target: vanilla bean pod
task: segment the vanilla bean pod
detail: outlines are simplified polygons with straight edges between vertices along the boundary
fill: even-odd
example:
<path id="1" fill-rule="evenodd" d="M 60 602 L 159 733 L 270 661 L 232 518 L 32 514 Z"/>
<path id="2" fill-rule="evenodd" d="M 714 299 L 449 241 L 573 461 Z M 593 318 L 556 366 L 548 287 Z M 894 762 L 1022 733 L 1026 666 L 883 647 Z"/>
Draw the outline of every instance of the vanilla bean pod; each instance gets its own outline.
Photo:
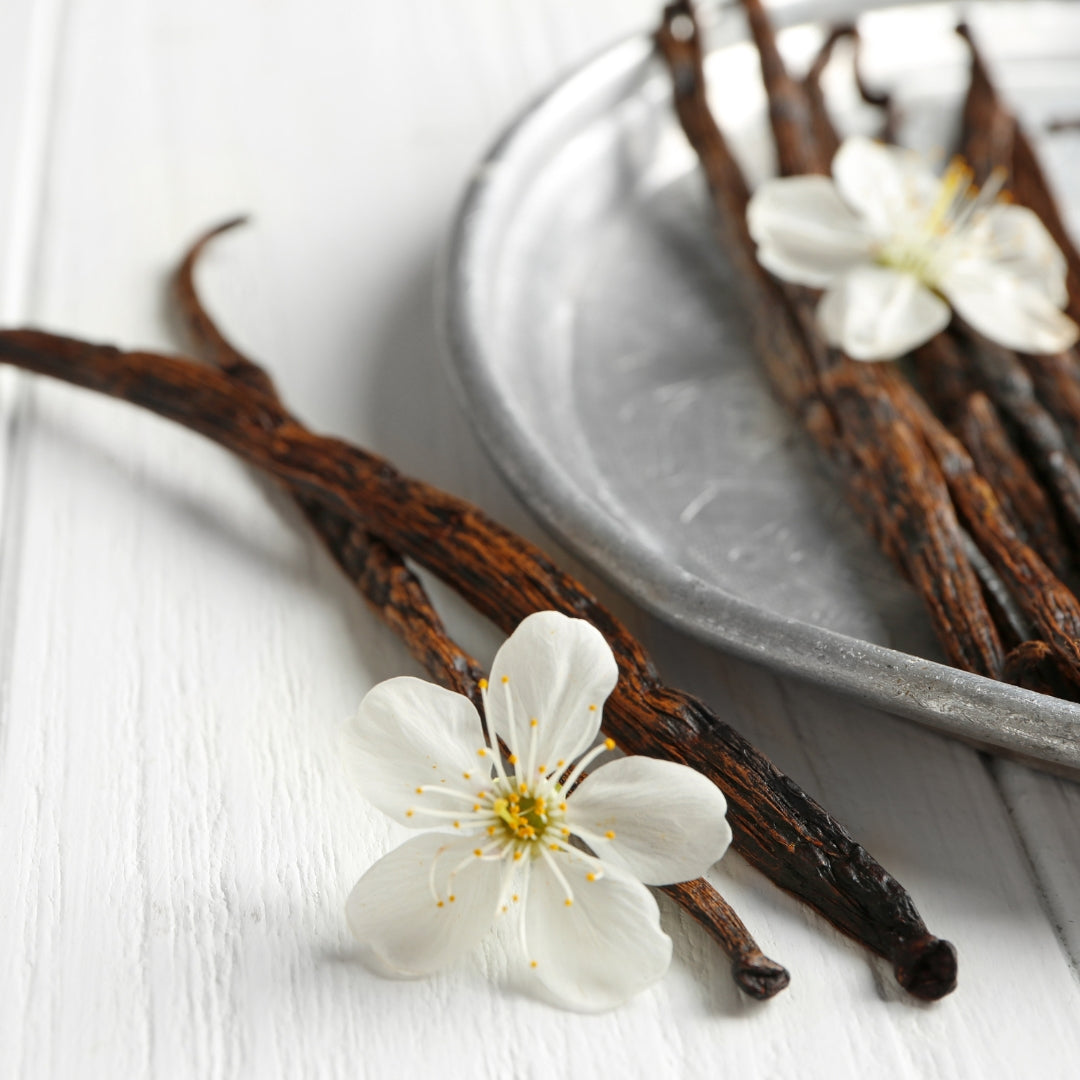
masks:
<path id="1" fill-rule="evenodd" d="M 1007 681 L 1027 689 L 1068 700 L 1080 702 L 1080 692 L 1075 681 L 1061 663 L 1056 653 L 1045 642 L 1032 640 L 1023 643 L 1007 654 L 1005 666 L 1005 677 Z"/>
<path id="2" fill-rule="evenodd" d="M 486 675 L 482 667 L 449 636 L 424 587 L 392 547 L 302 492 L 292 491 L 296 502 L 330 554 L 382 619 L 402 638 L 412 654 L 441 685 L 470 697 L 481 713 L 484 709 L 478 681 Z M 236 349 L 215 324 L 200 299 L 193 277 L 197 263 L 209 241 L 245 221 L 241 217 L 221 224 L 200 237 L 183 258 L 174 281 L 174 292 L 182 322 L 197 354 L 263 399 L 265 409 L 277 406 L 277 425 L 295 422 L 267 371 Z M 770 998 L 790 984 L 789 971 L 764 955 L 735 910 L 710 883 L 702 879 L 662 887 L 666 892 L 712 935 L 731 962 L 734 981 L 745 993 L 758 1000 Z"/>
<path id="3" fill-rule="evenodd" d="M 1020 358 L 1032 380 L 1037 398 L 1054 418 L 1071 455 L 1075 460 L 1080 461 L 1080 356 L 1075 348 L 1064 353 L 1051 355 L 1025 355 Z"/>
<path id="4" fill-rule="evenodd" d="M 913 361 L 922 389 L 940 419 L 954 430 L 971 457 L 975 469 L 991 482 L 999 502 L 998 511 L 1011 532 L 1030 547 L 1059 576 L 1068 569 L 1069 559 L 1051 504 L 1025 460 L 1011 440 L 994 405 L 974 386 L 969 361 L 962 355 L 950 333 L 941 333 L 915 351 Z M 819 150 L 832 157 L 841 142 L 826 108 L 819 84 L 820 74 L 838 38 L 858 32 L 850 27 L 839 27 L 830 34 L 803 84 L 807 91 L 812 128 Z M 958 451 L 934 429 L 927 436 L 947 474 L 951 469 L 955 477 Z M 902 408 L 909 395 L 906 386 L 897 386 L 897 399 Z M 1059 595 L 1068 591 L 1055 577 L 1053 588 Z M 949 455 L 948 469 L 941 461 L 942 451 Z M 1007 621 L 999 615 L 994 618 L 1000 627 Z M 927 416 L 918 426 L 933 425 Z M 1027 598 L 1038 608 L 1040 598 Z M 1065 482 L 1067 507 L 1070 484 Z"/>
<path id="5" fill-rule="evenodd" d="M 621 677 L 605 711 L 607 731 L 628 751 L 682 762 L 712 778 L 726 794 L 735 849 L 781 887 L 801 898 L 841 929 L 891 961 L 899 983 L 916 996 L 936 1000 L 956 987 L 955 947 L 929 933 L 907 893 L 829 814 L 697 698 L 663 685 L 638 642 L 587 591 L 530 543 L 501 527 L 469 503 L 397 472 L 387 461 L 335 439 L 316 436 L 291 419 L 279 424 L 274 407 L 218 370 L 184 359 L 95 345 L 37 331 L 0 331 L 0 361 L 129 401 L 203 434 L 291 487 L 377 535 L 402 554 L 429 568 L 508 634 L 526 614 L 547 608 L 587 619 L 603 633 L 617 657 Z"/>
<path id="6" fill-rule="evenodd" d="M 1060 578 L 1068 573 L 1070 559 L 1050 501 L 1024 457 L 1017 451 L 992 402 L 982 392 L 976 391 L 968 395 L 954 419 L 953 429 L 970 454 L 979 473 L 990 481 L 1007 515 L 1016 524 L 1019 535 Z"/>
<path id="7" fill-rule="evenodd" d="M 1074 550 L 1080 549 L 1080 466 L 1071 454 L 1063 432 L 1050 412 L 1039 399 L 1032 377 L 1016 353 L 984 337 L 965 325 L 964 333 L 971 343 L 970 356 L 976 383 L 995 404 L 1003 416 L 1011 425 L 1040 478 L 1052 496 Z"/>
<path id="8" fill-rule="evenodd" d="M 853 365 L 833 362 L 824 370 L 823 383 L 850 384 L 845 388 L 856 400 L 869 402 L 880 385 L 897 411 L 925 440 L 946 482 L 950 504 L 955 503 L 975 541 L 1028 618 L 1045 639 L 1070 681 L 1080 685 L 1080 603 L 1034 551 L 1017 535 L 986 480 L 979 475 L 965 448 L 943 428 L 907 382 L 890 365 Z M 1080 472 L 1067 454 L 1060 453 L 1060 433 L 1054 443 L 1056 427 L 1034 399 L 1027 376 L 1017 359 L 982 343 L 973 363 L 981 384 L 1040 454 L 1038 463 L 1065 513 L 1066 526 L 1080 523 Z M 801 123 L 801 113 L 786 111 L 783 123 L 775 123 L 776 110 L 770 112 L 781 172 L 821 171 L 827 163 L 813 139 L 813 115 L 808 123 Z M 791 81 L 785 74 L 773 32 L 758 0 L 743 0 L 762 60 L 762 73 L 770 100 L 789 101 Z M 784 287 L 784 295 L 802 323 L 811 350 L 816 342 L 809 290 Z M 942 350 L 952 347 L 948 338 L 940 335 L 923 348 Z M 818 117 L 819 127 L 828 122 L 828 117 Z"/>
<path id="9" fill-rule="evenodd" d="M 1037 554 L 1017 535 L 992 486 L 978 471 L 964 445 L 930 414 L 929 407 L 916 394 L 899 392 L 896 397 L 917 413 L 927 440 L 946 477 L 951 495 L 969 532 L 1040 637 L 1051 649 L 1066 678 L 1080 689 L 1080 603 Z M 900 382 L 902 377 L 892 368 L 889 376 Z"/>
<path id="10" fill-rule="evenodd" d="M 700 39 L 690 3 L 685 0 L 668 6 L 657 40 L 672 73 L 676 112 L 702 163 L 712 194 L 723 245 L 736 268 L 759 343 L 775 344 L 781 329 L 785 331 L 779 357 L 760 350 L 775 389 L 806 425 L 807 408 L 799 398 L 799 390 L 829 419 L 829 442 L 810 429 L 841 469 L 847 493 L 872 534 L 918 590 L 950 663 L 992 677 L 1000 677 L 1003 649 L 978 578 L 969 561 L 941 472 L 930 458 L 920 435 L 899 415 L 873 365 L 856 364 L 825 349 L 816 330 L 813 295 L 807 290 L 776 283 L 760 266 L 744 220 L 748 193 L 742 176 L 709 110 L 702 66 Z M 762 52 L 762 67 L 767 76 L 772 121 L 783 169 L 824 168 L 807 136 L 810 111 L 800 86 L 787 74 L 760 4 L 745 4 Z M 828 381 L 839 368 L 852 371 L 842 394 Z"/>

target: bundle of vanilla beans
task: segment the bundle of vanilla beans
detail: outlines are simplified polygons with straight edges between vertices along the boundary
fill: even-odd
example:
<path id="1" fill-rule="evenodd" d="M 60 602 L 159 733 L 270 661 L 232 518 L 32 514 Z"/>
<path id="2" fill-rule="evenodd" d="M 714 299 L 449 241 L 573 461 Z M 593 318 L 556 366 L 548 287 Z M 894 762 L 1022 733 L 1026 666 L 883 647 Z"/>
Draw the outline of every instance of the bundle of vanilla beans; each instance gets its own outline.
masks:
<path id="1" fill-rule="evenodd" d="M 962 669 L 1080 702 L 1080 603 L 1066 582 L 1076 576 L 1080 523 L 1080 362 L 1076 350 L 1049 356 L 1022 356 L 985 339 L 958 321 L 914 352 L 910 381 L 896 364 L 855 362 L 825 343 L 815 323 L 816 292 L 775 280 L 758 265 L 746 222 L 748 187 L 707 105 L 700 30 L 689 1 L 668 6 L 656 40 L 672 74 L 676 112 L 701 161 L 713 199 L 721 240 L 736 269 L 752 315 L 757 349 L 778 395 L 816 441 L 866 527 L 921 596 L 950 663 Z M 1080 317 L 1080 255 L 1068 236 L 1030 142 L 996 91 L 967 27 L 959 26 L 971 52 L 971 80 L 964 108 L 961 151 L 981 183 L 1001 168 L 1010 197 L 1038 213 L 1068 261 L 1069 315 Z M 805 79 L 796 79 L 787 71 L 761 0 L 741 0 L 761 62 L 780 174 L 827 173 L 839 140 L 818 80 L 838 38 L 857 31 L 847 27 L 830 34 Z M 883 138 L 896 130 L 888 97 L 867 95 L 886 110 Z"/>
<path id="2" fill-rule="evenodd" d="M 449 637 L 430 599 L 404 559 L 429 569 L 508 634 L 533 610 L 552 609 L 589 620 L 603 632 L 618 658 L 621 679 L 605 710 L 604 728 L 626 751 L 679 761 L 711 777 L 727 795 L 735 850 L 776 883 L 891 963 L 901 985 L 923 999 L 938 999 L 956 987 L 956 949 L 928 931 L 908 894 L 828 813 L 702 701 L 663 683 L 639 643 L 590 593 L 539 550 L 463 500 L 403 474 L 369 451 L 311 432 L 289 411 L 265 370 L 233 348 L 209 318 L 195 291 L 194 270 L 202 249 L 220 227 L 193 246 L 177 274 L 177 301 L 197 359 L 120 350 L 34 330 L 0 331 L 0 361 L 138 404 L 212 439 L 284 486 L 345 574 L 436 680 L 479 701 L 480 666 Z M 813 294 L 776 283 L 758 266 L 745 224 L 746 186 L 707 108 L 699 33 L 689 3 L 667 7 L 656 39 L 672 70 L 676 109 L 709 177 L 725 245 L 740 271 L 755 317 L 758 349 L 778 392 L 821 446 L 874 535 L 921 592 L 953 663 L 984 674 L 1074 696 L 1080 683 L 1080 606 L 1060 578 L 1072 571 L 1071 544 L 1080 534 L 1080 469 L 1072 452 L 1080 437 L 1080 387 L 1075 356 L 1027 358 L 949 332 L 925 346 L 916 359 L 925 399 L 889 364 L 854 363 L 822 346 L 813 323 Z M 830 48 L 802 82 L 787 75 L 759 2 L 743 0 L 761 56 L 782 171 L 826 171 L 836 140 L 817 82 Z M 1080 314 L 1080 262 L 1062 229 L 1031 148 L 1000 101 L 975 51 L 965 139 L 969 159 L 981 170 L 1003 161 L 1011 168 L 1013 197 L 1035 207 L 1070 258 L 1073 316 Z M 707 881 L 699 880 L 665 890 L 706 928 L 730 958 L 736 983 L 752 997 L 770 997 L 789 983 L 786 970 L 763 955 L 738 917 Z M 1012 616 L 972 566 L 961 529 L 966 529 L 1016 603 L 1021 617 Z"/>

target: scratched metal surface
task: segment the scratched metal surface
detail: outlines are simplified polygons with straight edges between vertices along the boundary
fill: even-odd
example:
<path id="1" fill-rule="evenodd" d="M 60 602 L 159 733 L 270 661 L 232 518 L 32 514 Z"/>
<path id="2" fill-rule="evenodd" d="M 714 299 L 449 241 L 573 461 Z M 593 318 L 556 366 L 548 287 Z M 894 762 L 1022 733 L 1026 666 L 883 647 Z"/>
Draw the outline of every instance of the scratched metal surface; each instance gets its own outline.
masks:
<path id="1" fill-rule="evenodd" d="M 864 534 L 806 438 L 773 400 L 753 354 L 727 261 L 710 234 L 706 195 L 691 152 L 671 116 L 667 78 L 644 38 L 608 51 L 551 92 L 511 128 L 480 169 L 461 209 L 449 259 L 447 322 L 452 367 L 481 438 L 528 506 L 578 552 L 655 612 L 713 643 L 983 745 L 1068 773 L 1080 770 L 1080 710 L 1071 705 L 944 667 L 919 600 Z M 1080 172 L 1080 139 L 1075 133 L 1045 134 L 1046 121 L 1068 114 L 1080 97 L 1080 6 L 1072 3 L 986 3 L 965 7 L 1011 101 L 1039 139 L 1074 222 L 1080 217 L 1080 193 L 1064 181 Z M 862 19 L 866 71 L 884 85 L 900 85 L 905 141 L 929 150 L 950 144 L 966 79 L 966 53 L 951 31 L 961 9 L 949 3 L 876 9 Z M 710 92 L 751 178 L 766 175 L 771 165 L 755 59 L 738 14 L 721 8 L 710 28 Z M 821 24 L 855 6 L 793 3 L 781 10 L 790 27 L 781 42 L 795 66 L 808 61 L 821 39 Z M 847 129 L 862 129 L 874 122 L 836 64 L 829 87 Z M 805 23 L 808 10 L 823 22 Z"/>

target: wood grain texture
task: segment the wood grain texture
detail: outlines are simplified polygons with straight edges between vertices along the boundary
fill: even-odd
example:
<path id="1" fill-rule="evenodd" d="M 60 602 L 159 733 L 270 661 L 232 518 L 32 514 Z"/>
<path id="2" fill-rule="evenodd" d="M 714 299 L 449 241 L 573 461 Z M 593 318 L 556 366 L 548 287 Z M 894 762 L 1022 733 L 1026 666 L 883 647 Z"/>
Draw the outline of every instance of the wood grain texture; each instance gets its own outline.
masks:
<path id="1" fill-rule="evenodd" d="M 910 1077 L 1072 1074 L 1080 1057 L 1079 992 L 1062 940 L 1076 952 L 1077 789 L 1009 765 L 1000 786 L 975 753 L 923 730 L 723 657 L 679 636 L 597 587 L 645 642 L 670 680 L 703 695 L 842 818 L 908 884 L 928 921 L 959 946 L 965 978 L 954 997 L 931 1008 L 901 1000 L 888 972 L 735 859 L 712 872 L 766 949 L 782 955 L 794 978 L 785 996 L 762 1008 L 736 996 L 704 934 L 665 902 L 676 958 L 668 979 L 621 1011 L 595 1019 L 562 1014 L 528 996 L 505 929 L 470 962 L 427 983 L 386 983 L 358 964 L 341 915 L 345 895 L 359 874 L 403 835 L 350 788 L 336 753 L 338 727 L 373 681 L 417 669 L 340 581 L 284 499 L 218 450 L 153 418 L 68 388 L 26 382 L 7 459 L 20 499 L 2 520 L 3 713 L 0 740 L 0 921 L 0 1077 L 447 1076 L 570 1075 Z M 183 6 L 82 0 L 68 9 L 23 1 L 2 7 L 0 138 L 16 151 L 0 164 L 0 228 L 8 253 L 14 177 L 30 171 L 39 239 L 5 267 L 0 296 L 24 297 L 5 314 L 92 337 L 168 347 L 172 333 L 162 317 L 164 278 L 180 248 L 208 223 L 246 209 L 255 225 L 209 253 L 203 281 L 216 312 L 240 344 L 269 363 L 288 397 L 311 422 L 381 450 L 406 469 L 471 498 L 528 536 L 540 536 L 482 458 L 438 371 L 431 280 L 449 215 L 472 164 L 515 108 L 576 59 L 656 15 L 646 0 L 424 0 L 391 5 L 197 0 Z M 482 621 L 447 602 L 450 631 L 483 662 L 498 640 Z M 12 79 L 30 96 L 51 85 L 49 107 L 10 108 Z M 396 77 L 411 49 L 421 50 L 423 79 L 404 85 Z M 26 37 L 45 8 L 47 48 L 36 55 Z M 39 127 L 29 143 L 9 128 L 28 114 Z"/>

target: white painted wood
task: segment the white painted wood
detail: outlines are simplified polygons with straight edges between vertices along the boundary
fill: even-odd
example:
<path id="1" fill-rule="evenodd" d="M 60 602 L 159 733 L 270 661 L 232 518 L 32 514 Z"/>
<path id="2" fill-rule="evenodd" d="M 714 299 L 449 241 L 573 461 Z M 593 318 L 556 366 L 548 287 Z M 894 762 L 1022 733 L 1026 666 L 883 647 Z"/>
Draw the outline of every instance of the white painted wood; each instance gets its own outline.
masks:
<path id="1" fill-rule="evenodd" d="M 962 988 L 936 1007 L 905 1000 L 884 967 L 733 857 L 713 877 L 794 979 L 789 992 L 763 1007 L 740 999 L 707 938 L 665 902 L 677 955 L 669 978 L 628 1007 L 598 1018 L 562 1014 L 528 996 L 505 931 L 461 967 L 424 983 L 387 983 L 358 964 L 341 911 L 352 881 L 402 836 L 350 788 L 337 755 L 337 729 L 371 683 L 415 666 L 344 585 L 280 496 L 218 450 L 149 416 L 68 388 L 26 379 L 9 467 L 20 497 L 3 506 L 0 772 L 0 1077 L 651 1075 L 800 1077 L 1071 1076 L 1080 1057 L 1079 993 L 1062 940 L 1075 951 L 1077 790 L 1012 767 L 1000 772 L 1009 804 L 977 754 L 934 735 L 705 650 L 602 591 L 646 639 L 670 678 L 701 692 L 827 804 L 911 890 L 932 927 L 961 948 Z M 431 284 L 450 212 L 472 165 L 512 112 L 569 64 L 654 16 L 654 0 L 415 0 L 393 4 L 230 0 L 151 5 L 135 0 L 19 1 L 0 13 L 0 145 L 15 148 L 0 167 L 4 316 L 129 344 L 172 346 L 161 285 L 181 246 L 207 224 L 244 209 L 256 222 L 213 250 L 203 280 L 215 310 L 240 342 L 271 365 L 292 401 L 315 424 L 366 443 L 539 538 L 479 452 L 438 367 Z M 497 641 L 481 620 L 448 601 L 451 627 L 483 657 Z"/>

